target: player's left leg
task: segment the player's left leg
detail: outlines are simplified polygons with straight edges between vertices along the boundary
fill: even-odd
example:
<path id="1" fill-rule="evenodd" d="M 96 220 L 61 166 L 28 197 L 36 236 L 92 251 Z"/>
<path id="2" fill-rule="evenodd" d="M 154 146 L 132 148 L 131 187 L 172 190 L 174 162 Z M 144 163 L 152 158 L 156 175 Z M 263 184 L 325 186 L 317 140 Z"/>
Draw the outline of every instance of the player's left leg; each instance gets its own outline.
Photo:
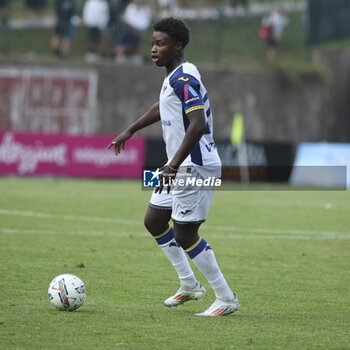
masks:
<path id="1" fill-rule="evenodd" d="M 179 191 L 174 197 L 172 218 L 174 222 L 174 235 L 176 240 L 186 252 L 193 262 L 206 278 L 216 294 L 216 301 L 204 312 L 197 315 L 210 316 L 226 315 L 232 313 L 240 308 L 239 301 L 235 294 L 231 290 L 226 281 L 217 263 L 213 249 L 203 238 L 199 237 L 198 230 L 201 224 L 206 218 L 210 206 L 214 191 L 206 190 L 194 191 L 189 190 L 185 191 Z"/>
<path id="2" fill-rule="evenodd" d="M 226 315 L 232 313 L 240 308 L 239 302 L 237 297 L 231 290 L 226 281 L 217 263 L 214 252 L 210 245 L 202 238 L 198 234 L 198 229 L 201 224 L 192 224 L 188 223 L 184 224 L 174 222 L 175 239 L 182 247 L 208 281 L 215 293 L 216 297 L 216 301 L 204 312 L 196 315 L 207 316 L 213 316 Z"/>

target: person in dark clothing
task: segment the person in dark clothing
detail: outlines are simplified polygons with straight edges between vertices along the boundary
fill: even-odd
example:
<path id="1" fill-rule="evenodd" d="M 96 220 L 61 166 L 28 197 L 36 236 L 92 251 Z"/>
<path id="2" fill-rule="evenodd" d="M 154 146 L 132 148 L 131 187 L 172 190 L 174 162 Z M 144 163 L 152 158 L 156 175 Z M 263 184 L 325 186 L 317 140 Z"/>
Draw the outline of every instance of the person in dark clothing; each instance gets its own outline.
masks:
<path id="1" fill-rule="evenodd" d="M 34 10 L 41 10 L 45 8 L 46 6 L 46 0 L 26 0 L 25 3 L 26 7 L 27 7 Z"/>
<path id="2" fill-rule="evenodd" d="M 114 57 L 114 44 L 119 40 L 121 31 L 121 17 L 127 5 L 131 0 L 108 0 L 109 10 L 109 19 L 107 27 L 104 31 L 103 35 L 102 44 L 104 51 L 107 51 L 108 56 Z"/>
<path id="3" fill-rule="evenodd" d="M 0 0 L 0 27 L 2 27 L 6 28 L 8 23 L 8 18 L 9 12 L 8 14 L 9 8 L 10 0 Z"/>
<path id="4" fill-rule="evenodd" d="M 127 6 L 130 2 L 132 0 L 109 0 L 110 16 L 109 18 L 108 29 L 109 34 L 112 36 L 114 43 L 118 41 L 120 39 L 120 35 L 121 29 L 120 30 L 121 21 L 121 17 Z"/>
<path id="5" fill-rule="evenodd" d="M 8 52 L 10 48 L 10 34 L 9 27 L 10 5 L 10 0 L 0 0 L 0 50 L 6 52 Z"/>
<path id="6" fill-rule="evenodd" d="M 56 0 L 55 2 L 56 24 L 53 35 L 51 41 L 51 47 L 54 54 L 61 57 L 67 57 L 70 51 L 71 41 L 74 35 L 75 28 L 74 23 L 74 18 L 77 14 L 77 7 L 76 0 Z"/>

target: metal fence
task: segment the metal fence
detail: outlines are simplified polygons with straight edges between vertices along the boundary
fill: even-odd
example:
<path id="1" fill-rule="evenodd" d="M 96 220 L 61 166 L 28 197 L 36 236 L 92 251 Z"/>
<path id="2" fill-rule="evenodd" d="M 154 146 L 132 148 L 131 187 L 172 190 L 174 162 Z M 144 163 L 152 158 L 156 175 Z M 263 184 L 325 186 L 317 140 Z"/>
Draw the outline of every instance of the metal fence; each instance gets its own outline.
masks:
<path id="1" fill-rule="evenodd" d="M 308 36 L 310 44 L 314 44 L 348 35 L 350 34 L 350 0 L 308 0 Z"/>

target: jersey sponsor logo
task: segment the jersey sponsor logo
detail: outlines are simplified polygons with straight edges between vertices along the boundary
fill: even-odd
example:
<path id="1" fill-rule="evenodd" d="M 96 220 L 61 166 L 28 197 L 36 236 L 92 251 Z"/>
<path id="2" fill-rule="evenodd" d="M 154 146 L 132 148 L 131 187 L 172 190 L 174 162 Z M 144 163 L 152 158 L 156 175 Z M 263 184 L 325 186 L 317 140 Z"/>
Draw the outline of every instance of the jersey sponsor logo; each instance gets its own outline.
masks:
<path id="1" fill-rule="evenodd" d="M 206 149 L 207 147 L 208 152 L 213 152 L 211 151 L 216 149 L 216 145 L 215 142 L 211 142 L 205 145 Z"/>
<path id="2" fill-rule="evenodd" d="M 171 126 L 171 121 L 169 120 L 162 120 L 162 125 L 167 126 Z"/>
<path id="3" fill-rule="evenodd" d="M 184 98 L 186 102 L 189 98 L 191 93 L 192 97 L 198 97 L 198 95 L 194 89 L 188 84 L 185 84 L 184 87 Z"/>
<path id="4" fill-rule="evenodd" d="M 185 103 L 187 104 L 194 101 L 201 99 L 197 96 L 197 97 L 186 100 Z"/>
<path id="5" fill-rule="evenodd" d="M 188 88 L 191 93 L 194 97 L 197 97 L 198 95 L 194 89 L 189 85 L 189 87 Z"/>
<path id="6" fill-rule="evenodd" d="M 185 81 L 185 82 L 189 80 L 189 78 L 188 78 L 181 77 L 177 79 L 180 80 Z"/>

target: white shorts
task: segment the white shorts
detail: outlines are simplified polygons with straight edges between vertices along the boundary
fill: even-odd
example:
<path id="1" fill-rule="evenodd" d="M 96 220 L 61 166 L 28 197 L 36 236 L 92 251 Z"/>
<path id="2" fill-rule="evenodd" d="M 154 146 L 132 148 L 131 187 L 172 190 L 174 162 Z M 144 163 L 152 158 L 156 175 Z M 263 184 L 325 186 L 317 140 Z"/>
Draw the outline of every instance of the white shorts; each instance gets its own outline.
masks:
<path id="1" fill-rule="evenodd" d="M 150 207 L 161 210 L 172 210 L 172 216 L 173 221 L 179 224 L 200 223 L 205 221 L 210 207 L 214 192 L 214 189 L 199 190 L 192 187 L 183 187 L 176 189 L 172 189 L 168 195 L 167 188 L 164 188 L 161 194 L 153 192 L 150 201 Z M 195 176 L 200 177 L 198 173 Z"/>

